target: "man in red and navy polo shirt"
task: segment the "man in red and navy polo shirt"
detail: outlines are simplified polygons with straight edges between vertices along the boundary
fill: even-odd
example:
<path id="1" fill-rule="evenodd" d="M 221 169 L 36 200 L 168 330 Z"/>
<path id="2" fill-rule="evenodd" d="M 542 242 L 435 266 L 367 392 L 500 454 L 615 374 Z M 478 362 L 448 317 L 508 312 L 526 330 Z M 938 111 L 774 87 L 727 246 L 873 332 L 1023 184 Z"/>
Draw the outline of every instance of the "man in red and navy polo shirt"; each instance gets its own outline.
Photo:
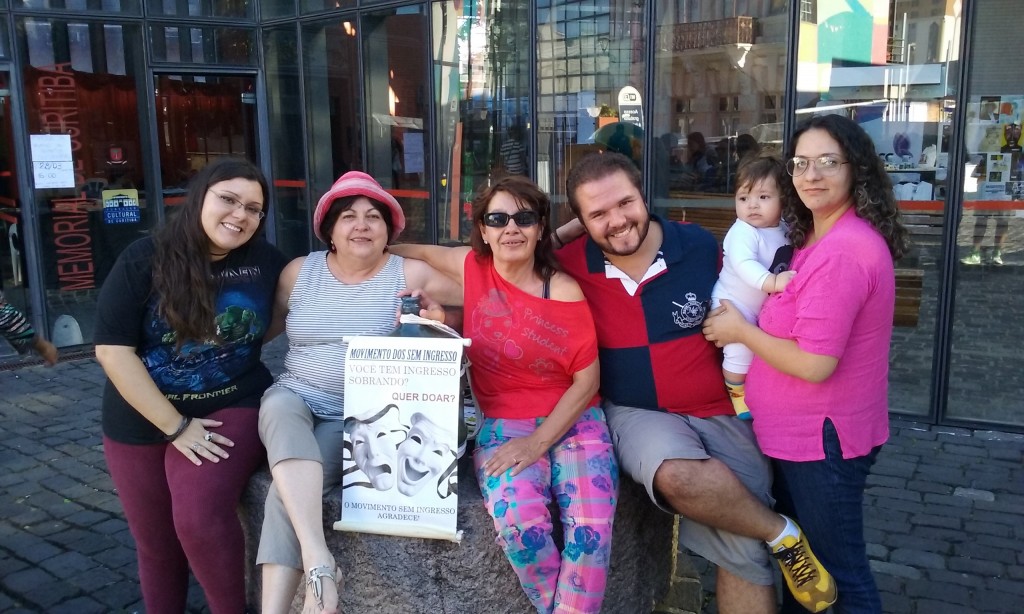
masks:
<path id="1" fill-rule="evenodd" d="M 721 260 L 714 236 L 696 225 L 668 222 L 650 214 L 641 193 L 640 173 L 627 157 L 613 153 L 587 155 L 570 170 L 567 185 L 569 203 L 579 222 L 561 227 L 552 238 L 557 247 L 570 235 L 586 232 L 587 238 L 569 242 L 556 252 L 561 264 L 579 283 L 593 311 L 598 336 L 603 404 L 623 470 L 646 487 L 653 502 L 665 511 L 681 515 L 681 538 L 685 546 L 718 565 L 717 596 L 720 612 L 775 612 L 771 555 L 778 559 L 792 591 L 808 591 L 800 601 L 834 601 L 833 580 L 814 558 L 795 522 L 772 511 L 770 466 L 758 448 L 749 423 L 736 417 L 721 378 L 719 351 L 701 335 L 701 323 L 707 313 Z"/>

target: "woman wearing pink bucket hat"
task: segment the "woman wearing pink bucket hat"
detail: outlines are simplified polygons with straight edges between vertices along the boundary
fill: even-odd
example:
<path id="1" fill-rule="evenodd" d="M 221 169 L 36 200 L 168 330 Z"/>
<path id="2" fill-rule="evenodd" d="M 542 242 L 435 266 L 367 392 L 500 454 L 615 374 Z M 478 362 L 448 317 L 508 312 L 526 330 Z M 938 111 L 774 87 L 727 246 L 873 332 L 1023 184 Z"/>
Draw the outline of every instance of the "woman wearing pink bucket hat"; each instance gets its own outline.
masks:
<path id="1" fill-rule="evenodd" d="M 388 246 L 405 229 L 405 216 L 397 200 L 367 174 L 353 170 L 340 177 L 320 199 L 313 216 L 314 233 L 329 248 L 292 261 L 280 277 L 275 305 L 285 315 L 289 346 L 284 372 L 262 398 L 259 423 L 260 435 L 266 447 L 273 480 L 267 501 L 257 563 L 263 565 L 263 613 L 287 613 L 304 569 L 306 586 L 305 611 L 338 612 L 340 571 L 327 546 L 323 530 L 322 495 L 341 481 L 344 426 L 345 336 L 388 334 L 394 327 L 402 290 L 419 289 L 446 304 L 462 303 L 461 287 L 422 261 L 408 260 L 389 253 Z"/>
<path id="2" fill-rule="evenodd" d="M 404 229 L 406 224 L 403 210 L 395 198 L 368 174 L 358 171 L 349 171 L 336 180 L 332 186 L 319 200 L 313 219 L 313 230 L 318 239 L 327 244 L 331 244 L 330 237 L 325 237 L 321 227 L 332 203 L 341 198 L 356 196 L 363 196 L 377 203 L 379 210 L 381 204 L 387 209 L 391 222 L 388 226 L 388 235 L 390 243 L 395 241 Z"/>

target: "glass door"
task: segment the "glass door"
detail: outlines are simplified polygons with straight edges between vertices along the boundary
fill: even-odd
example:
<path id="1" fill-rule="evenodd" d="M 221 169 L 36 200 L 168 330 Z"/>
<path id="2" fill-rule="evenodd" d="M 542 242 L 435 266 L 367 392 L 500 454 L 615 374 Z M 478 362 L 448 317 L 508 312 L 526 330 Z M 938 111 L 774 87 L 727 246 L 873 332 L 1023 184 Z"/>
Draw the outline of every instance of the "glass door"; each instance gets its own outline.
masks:
<path id="1" fill-rule="evenodd" d="M 408 223 L 400 240 L 407 242 L 433 242 L 431 201 L 432 171 L 427 153 L 432 147 L 427 129 L 429 108 L 428 58 L 422 51 L 428 48 L 427 19 L 422 7 L 403 7 L 366 14 L 361 19 L 362 55 L 364 67 L 364 99 L 367 128 L 367 148 L 366 171 L 377 179 L 402 205 Z"/>
<path id="2" fill-rule="evenodd" d="M 145 97 L 138 94 L 146 88 L 139 26 L 77 19 L 43 19 L 28 17 L 17 20 L 17 43 L 25 63 L 21 72 L 33 193 L 19 201 L 35 209 L 24 213 L 23 221 L 35 219 L 36 228 L 15 228 L 20 237 L 37 236 L 41 254 L 42 287 L 32 292 L 45 297 L 46 320 L 52 342 L 59 347 L 91 343 L 96 296 L 122 249 L 148 232 L 160 216 L 147 203 L 142 140 Z M 4 186 L 14 186 L 13 180 L 5 177 Z"/>
<path id="3" fill-rule="evenodd" d="M 1024 427 L 1024 418 L 1019 410 L 1022 387 L 1018 372 L 1021 340 L 1024 335 L 1024 323 L 1017 312 L 1024 286 L 1024 134 L 1024 75 L 1006 59 L 1005 50 L 1016 44 L 1012 30 L 1002 27 L 1018 13 L 1018 3 L 998 2 L 978 8 L 972 20 L 972 49 L 965 61 L 969 62 L 962 158 L 963 183 L 960 189 L 963 205 L 956 235 L 955 287 L 946 419 L 1020 428 Z"/>
<path id="4" fill-rule="evenodd" d="M 159 154 L 163 206 L 172 207 L 182 202 L 189 180 L 198 170 L 217 158 L 230 156 L 245 158 L 258 164 L 255 81 L 253 76 L 232 76 L 185 74 L 157 74 L 154 78 L 156 105 L 157 139 Z"/>

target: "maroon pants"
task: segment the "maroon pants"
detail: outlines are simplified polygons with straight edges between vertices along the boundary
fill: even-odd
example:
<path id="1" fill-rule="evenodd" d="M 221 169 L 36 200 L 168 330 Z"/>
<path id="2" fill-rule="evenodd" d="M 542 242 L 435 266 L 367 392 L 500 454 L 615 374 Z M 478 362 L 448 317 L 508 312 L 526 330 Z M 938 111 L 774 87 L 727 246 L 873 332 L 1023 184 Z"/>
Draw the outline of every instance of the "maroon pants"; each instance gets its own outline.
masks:
<path id="1" fill-rule="evenodd" d="M 136 545 L 142 595 L 148 614 L 181 614 L 186 608 L 189 566 L 205 593 L 212 614 L 241 614 L 246 608 L 243 532 L 235 509 L 249 478 L 266 458 L 257 430 L 258 411 L 253 408 L 226 408 L 208 416 L 225 424 L 212 430 L 234 441 L 234 447 L 228 448 L 229 458 L 216 463 L 204 459 L 202 466 L 196 466 L 170 444 L 133 445 L 116 442 L 104 437 L 105 458 Z"/>

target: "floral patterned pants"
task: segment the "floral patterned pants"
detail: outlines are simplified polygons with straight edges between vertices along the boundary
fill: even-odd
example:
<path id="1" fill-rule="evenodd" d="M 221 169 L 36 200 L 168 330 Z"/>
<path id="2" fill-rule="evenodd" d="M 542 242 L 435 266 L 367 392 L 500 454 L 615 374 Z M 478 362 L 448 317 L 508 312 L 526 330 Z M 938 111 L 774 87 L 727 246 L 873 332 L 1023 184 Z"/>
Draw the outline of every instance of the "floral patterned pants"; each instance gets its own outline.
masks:
<path id="1" fill-rule="evenodd" d="M 544 419 L 484 419 L 478 435 L 474 461 L 485 504 L 494 521 L 497 532 L 496 542 L 503 548 L 529 599 L 541 614 L 598 613 L 602 604 L 610 559 L 612 527 L 617 497 L 619 471 L 602 409 L 594 407 L 586 410 L 564 436 L 532 465 L 513 478 L 510 470 L 499 476 L 485 477 L 480 469 L 505 441 L 531 434 Z M 553 527 L 549 504 L 557 502 L 564 538 L 564 548 L 559 551 L 552 537 Z"/>

